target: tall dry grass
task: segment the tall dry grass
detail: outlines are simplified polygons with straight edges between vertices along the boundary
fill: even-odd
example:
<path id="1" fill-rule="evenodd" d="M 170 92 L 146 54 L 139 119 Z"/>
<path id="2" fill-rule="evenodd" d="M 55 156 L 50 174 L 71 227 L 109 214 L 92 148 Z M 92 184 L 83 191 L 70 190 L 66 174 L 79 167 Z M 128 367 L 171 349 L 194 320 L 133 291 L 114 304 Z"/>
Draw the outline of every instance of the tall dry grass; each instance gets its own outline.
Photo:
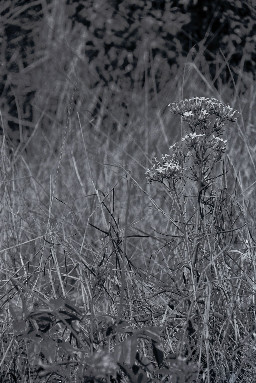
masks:
<path id="1" fill-rule="evenodd" d="M 144 87 L 129 95 L 125 114 L 122 107 L 122 93 L 113 98 L 113 92 L 98 85 L 93 88 L 85 81 L 87 64 L 80 54 L 81 40 L 75 38 L 81 31 L 68 29 L 64 22 L 64 16 L 56 10 L 56 18 L 50 31 L 46 50 L 51 65 L 45 65 L 37 97 L 38 121 L 31 137 L 23 147 L 9 157 L 5 135 L 1 144 L 1 334 L 1 382 L 44 382 L 58 381 L 67 382 L 253 382 L 255 371 L 255 159 L 254 125 L 255 85 L 242 73 L 237 83 L 222 84 L 219 76 L 218 91 L 210 77 L 210 72 L 201 55 L 188 59 L 159 94 L 156 90 L 151 98 L 147 90 L 154 87 L 154 77 L 146 79 Z M 186 123 L 168 110 L 167 104 L 195 96 L 216 98 L 241 112 L 237 122 L 226 126 L 222 135 L 228 144 L 220 159 L 225 159 L 225 176 L 221 160 L 214 188 L 219 201 L 211 204 L 214 214 L 210 214 L 210 200 L 198 203 L 199 190 L 187 185 L 174 195 L 161 182 L 148 184 L 145 173 L 151 165 L 152 158 L 167 152 L 169 147 L 186 135 Z M 182 148 L 185 156 L 188 150 L 186 146 Z M 57 106 L 51 114 L 51 104 Z"/>

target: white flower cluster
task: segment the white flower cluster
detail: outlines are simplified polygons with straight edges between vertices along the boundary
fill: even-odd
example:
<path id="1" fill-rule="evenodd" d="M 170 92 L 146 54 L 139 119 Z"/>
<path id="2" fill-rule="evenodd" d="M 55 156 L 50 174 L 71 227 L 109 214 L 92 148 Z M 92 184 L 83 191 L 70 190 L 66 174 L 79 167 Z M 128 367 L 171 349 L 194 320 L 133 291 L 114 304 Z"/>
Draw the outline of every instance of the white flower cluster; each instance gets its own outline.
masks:
<path id="1" fill-rule="evenodd" d="M 146 171 L 146 175 L 149 182 L 155 181 L 162 182 L 166 179 L 171 179 L 175 181 L 182 179 L 184 180 L 187 176 L 187 171 L 191 171 L 195 174 L 197 174 L 196 168 L 198 165 L 202 166 L 206 169 L 212 169 L 214 163 L 220 161 L 226 149 L 227 141 L 220 137 L 223 133 L 222 129 L 224 125 L 225 120 L 236 121 L 235 117 L 236 111 L 213 98 L 211 99 L 203 97 L 200 98 L 197 97 L 185 100 L 177 103 L 169 104 L 170 110 L 182 116 L 189 124 L 190 133 L 186 134 L 179 143 L 175 143 L 169 148 L 171 154 L 163 155 L 159 161 L 156 157 L 152 163 L 152 167 Z"/>
<path id="2" fill-rule="evenodd" d="M 233 121 L 237 121 L 235 116 L 238 112 L 229 106 L 224 104 L 216 99 L 214 98 L 196 97 L 194 98 L 188 99 L 175 103 L 171 103 L 168 105 L 173 113 L 182 115 L 186 120 L 193 119 L 205 120 L 208 116 L 213 115 L 219 117 L 222 121 L 226 120 Z"/>
<path id="3" fill-rule="evenodd" d="M 217 151 L 225 152 L 226 148 L 227 140 L 224 140 L 224 139 L 220 137 L 216 137 L 215 135 L 212 135 L 213 142 L 212 149 L 216 150 Z"/>
<path id="4" fill-rule="evenodd" d="M 162 156 L 160 161 L 156 158 L 153 159 L 153 164 L 151 168 L 146 171 L 146 176 L 149 182 L 156 181 L 161 182 L 165 179 L 178 179 L 182 171 L 182 168 L 176 160 L 170 155 L 166 154 Z"/>
<path id="5" fill-rule="evenodd" d="M 225 144 L 227 143 L 227 140 L 225 140 L 219 137 L 215 137 L 213 134 L 213 139 L 214 139 Z"/>
<path id="6" fill-rule="evenodd" d="M 199 138 L 197 137 L 202 137 L 206 135 L 204 134 L 197 134 L 194 132 L 195 133 L 191 133 L 182 138 L 181 141 L 192 140 Z"/>
<path id="7" fill-rule="evenodd" d="M 184 119 L 189 121 L 196 118 L 196 119 L 204 121 L 210 114 L 207 110 L 203 109 L 201 110 L 199 110 L 198 113 L 196 113 L 193 111 L 185 111 L 182 115 Z"/>
<path id="8" fill-rule="evenodd" d="M 201 151 L 202 148 L 207 146 L 206 134 L 202 134 L 194 132 L 195 133 L 190 133 L 181 138 L 181 143 L 183 144 L 184 160 L 186 157 L 186 162 L 190 156 L 197 153 L 198 151 L 202 152 Z"/>

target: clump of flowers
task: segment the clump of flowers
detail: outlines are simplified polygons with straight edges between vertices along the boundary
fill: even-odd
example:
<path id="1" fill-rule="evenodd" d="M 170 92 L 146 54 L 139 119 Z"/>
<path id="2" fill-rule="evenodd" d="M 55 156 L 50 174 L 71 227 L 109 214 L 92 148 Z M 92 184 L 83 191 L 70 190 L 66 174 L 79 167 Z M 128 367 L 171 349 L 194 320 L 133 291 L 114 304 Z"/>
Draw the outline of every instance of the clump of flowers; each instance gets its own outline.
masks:
<path id="1" fill-rule="evenodd" d="M 162 156 L 161 160 L 155 160 L 151 169 L 147 171 L 148 180 L 161 182 L 165 188 L 165 193 L 169 198 L 160 201 L 163 206 L 170 211 L 167 229 L 168 240 L 167 245 L 171 244 L 171 252 L 166 255 L 165 262 L 170 272 L 175 271 L 175 292 L 179 282 L 182 287 L 179 294 L 184 291 L 184 302 L 189 295 L 188 304 L 183 308 L 184 318 L 184 326 L 180 333 L 175 352 L 182 357 L 186 356 L 186 361 L 199 363 L 202 373 L 197 372 L 196 380 L 209 382 L 216 377 L 215 372 L 219 370 L 212 367 L 211 353 L 217 347 L 221 351 L 222 345 L 226 347 L 226 340 L 219 344 L 219 337 L 214 337 L 225 325 L 227 298 L 233 294 L 233 280 L 237 278 L 237 269 L 241 263 L 243 255 L 244 238 L 248 238 L 246 231 L 241 230 L 246 226 L 246 221 L 240 204 L 236 203 L 236 188 L 229 188 L 227 174 L 229 166 L 225 158 L 227 141 L 222 137 L 226 123 L 236 121 L 236 111 L 215 99 L 201 98 L 197 97 L 169 105 L 172 112 L 181 116 L 184 122 L 185 134 L 180 140 L 169 148 L 170 154 Z M 227 331 L 229 343 L 233 342 L 233 348 L 239 348 L 233 329 L 236 325 L 235 322 Z M 242 275 L 236 287 L 242 297 L 245 291 L 240 288 Z M 167 163 L 171 163 L 172 171 L 167 171 Z M 230 285 L 230 293 L 227 293 Z M 215 314 L 221 313 L 220 317 Z M 175 372 L 175 377 L 179 375 Z"/>
<path id="2" fill-rule="evenodd" d="M 169 104 L 171 111 L 182 116 L 187 123 L 191 132 L 187 134 L 181 139 L 180 143 L 176 143 L 169 148 L 171 154 L 162 155 L 161 159 L 154 158 L 151 168 L 146 171 L 147 178 L 150 182 L 155 181 L 163 183 L 164 179 L 176 181 L 182 178 L 186 177 L 203 184 L 213 169 L 214 165 L 220 161 L 226 149 L 227 140 L 222 139 L 224 121 L 235 121 L 237 112 L 229 106 L 227 106 L 215 99 L 201 98 L 196 97 L 191 99 Z M 186 174 L 185 170 L 189 170 L 191 175 Z"/>
<path id="3" fill-rule="evenodd" d="M 214 98 L 209 99 L 204 97 L 194 97 L 196 98 L 186 99 L 176 103 L 172 103 L 168 105 L 170 107 L 170 111 L 176 114 L 181 115 L 183 119 L 187 122 L 192 133 L 197 132 L 207 133 L 208 136 L 214 132 L 218 136 L 222 135 L 224 124 L 227 121 L 235 122 L 237 118 L 236 115 L 237 111 Z"/>
<path id="4" fill-rule="evenodd" d="M 189 119 L 193 119 L 198 118 L 196 119 L 202 120 L 207 119 L 210 115 L 214 115 L 218 117 L 222 121 L 227 120 L 235 122 L 237 118 L 236 117 L 237 111 L 227 105 L 225 105 L 221 102 L 214 98 L 196 97 L 190 99 L 186 99 L 177 103 L 171 103 L 168 105 L 173 113 L 178 114 L 189 120 Z"/>
<path id="5" fill-rule="evenodd" d="M 162 155 L 161 159 L 159 160 L 155 157 L 152 161 L 152 167 L 146 171 L 146 175 L 149 182 L 155 181 L 162 182 L 166 179 L 172 179 L 174 180 L 180 178 L 182 172 L 182 168 L 181 165 L 177 159 L 173 155 L 165 154 L 166 155 Z"/>

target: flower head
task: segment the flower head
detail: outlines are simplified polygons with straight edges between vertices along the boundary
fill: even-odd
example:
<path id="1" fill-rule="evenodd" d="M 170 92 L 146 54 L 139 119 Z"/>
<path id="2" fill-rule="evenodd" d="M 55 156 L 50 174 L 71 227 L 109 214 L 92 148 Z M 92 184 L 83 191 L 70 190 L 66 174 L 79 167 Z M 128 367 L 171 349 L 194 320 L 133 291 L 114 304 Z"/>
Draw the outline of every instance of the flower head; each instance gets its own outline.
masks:
<path id="1" fill-rule="evenodd" d="M 226 105 L 214 98 L 197 97 L 189 99 L 175 103 L 170 103 L 169 106 L 171 111 L 176 114 L 180 114 L 183 118 L 187 120 L 196 119 L 203 120 L 210 116 L 210 115 L 214 115 L 220 119 L 221 121 L 228 120 L 233 122 L 236 121 L 236 115 L 237 111 L 230 107 L 231 106 Z"/>
<path id="2" fill-rule="evenodd" d="M 196 140 L 201 137 L 203 137 L 206 135 L 204 134 L 197 134 L 194 132 L 195 133 L 191 133 L 182 138 L 181 141 L 183 141 L 183 142 L 187 140 Z"/>
<path id="3" fill-rule="evenodd" d="M 229 106 L 223 104 L 215 98 L 195 97 L 196 98 L 186 99 L 177 103 L 169 104 L 171 111 L 182 116 L 189 126 L 190 132 L 183 137 L 179 143 L 173 144 L 170 148 L 170 154 L 163 155 L 159 161 L 156 157 L 152 163 L 152 167 L 145 172 L 149 182 L 156 181 L 164 183 L 164 180 L 181 180 L 191 179 L 189 172 L 192 172 L 193 179 L 198 179 L 202 176 L 198 174 L 197 169 L 198 164 L 201 172 L 207 174 L 212 170 L 216 163 L 220 161 L 225 153 L 227 141 L 221 138 L 225 121 L 236 121 L 236 111 Z"/>
<path id="4" fill-rule="evenodd" d="M 161 182 L 165 179 L 177 179 L 181 176 L 182 168 L 175 157 L 171 155 L 167 154 L 164 155 L 162 155 L 161 159 L 154 158 L 152 162 L 152 167 L 146 171 L 146 176 L 149 182 L 156 181 Z"/>
<path id="5" fill-rule="evenodd" d="M 218 152 L 224 153 L 226 149 L 227 140 L 222 139 L 224 138 L 219 137 L 215 137 L 215 135 L 212 135 L 212 139 L 211 144 L 212 146 L 212 150 L 214 150 Z"/>

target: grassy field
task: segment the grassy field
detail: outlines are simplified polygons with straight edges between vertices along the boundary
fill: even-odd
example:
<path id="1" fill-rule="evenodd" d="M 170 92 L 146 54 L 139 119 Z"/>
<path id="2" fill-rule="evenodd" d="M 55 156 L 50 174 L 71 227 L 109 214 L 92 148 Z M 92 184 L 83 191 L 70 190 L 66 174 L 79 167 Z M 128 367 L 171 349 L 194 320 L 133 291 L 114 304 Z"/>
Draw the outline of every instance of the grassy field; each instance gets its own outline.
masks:
<path id="1" fill-rule="evenodd" d="M 241 62 L 234 69 L 222 55 L 211 58 L 217 74 L 212 78 L 210 64 L 203 58 L 208 46 L 205 41 L 198 42 L 200 47 L 177 59 L 177 65 L 169 70 L 163 61 L 152 60 L 149 50 L 141 51 L 135 76 L 139 80 L 129 87 L 125 85 L 125 78 L 108 86 L 97 80 L 97 71 L 82 53 L 86 31 L 79 25 L 72 29 L 62 7 L 55 1 L 49 15 L 45 5 L 39 46 L 29 66 L 19 71 L 20 91 L 29 82 L 36 88 L 33 100 L 34 117 L 31 133 L 26 137 L 22 116 L 17 116 L 20 144 L 9 151 L 10 143 L 7 134 L 7 108 L 1 111 L 2 138 L 1 145 L 1 263 L 0 306 L 1 324 L 0 382 L 90 382 L 94 382 L 249 383 L 255 383 L 256 334 L 255 317 L 256 266 L 255 261 L 256 220 L 255 191 L 256 170 L 255 157 L 255 85 L 252 74 L 243 71 Z M 159 91 L 154 75 L 160 67 L 164 80 Z M 224 81 L 223 70 L 231 75 Z M 16 17 L 13 9 L 6 15 Z M 18 18 L 23 9 L 17 7 Z M 19 104 L 19 90 L 15 102 Z"/>

